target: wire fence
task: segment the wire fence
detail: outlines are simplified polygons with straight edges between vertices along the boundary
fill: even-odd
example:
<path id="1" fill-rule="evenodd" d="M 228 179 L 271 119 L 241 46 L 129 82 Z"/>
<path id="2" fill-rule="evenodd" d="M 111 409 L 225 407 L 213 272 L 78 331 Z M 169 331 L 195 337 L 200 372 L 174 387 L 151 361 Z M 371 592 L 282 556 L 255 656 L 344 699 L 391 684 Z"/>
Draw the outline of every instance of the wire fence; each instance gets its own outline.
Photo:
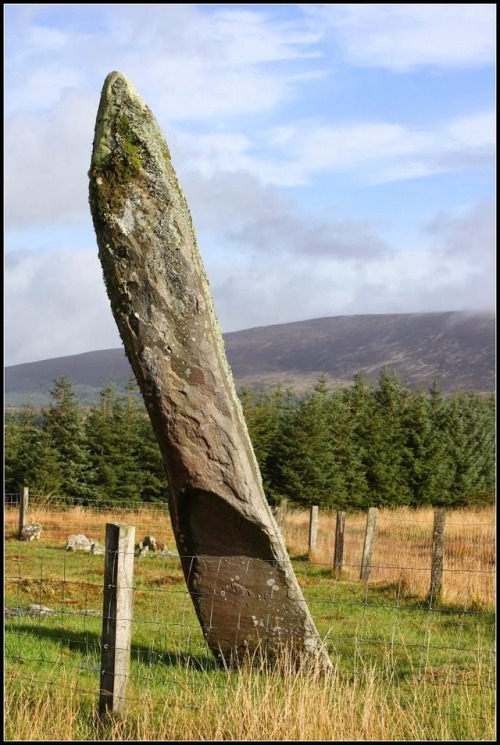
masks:
<path id="1" fill-rule="evenodd" d="M 310 544 L 308 512 L 288 510 L 283 532 L 295 572 L 310 611 L 331 658 L 354 681 L 361 665 L 386 665 L 399 677 L 412 673 L 437 683 L 445 679 L 455 686 L 494 688 L 495 658 L 495 528 L 493 511 L 459 511 L 447 514 L 443 574 L 443 594 L 438 600 L 429 595 L 433 539 L 433 510 L 379 510 L 368 580 L 359 579 L 366 533 L 366 514 L 346 515 L 342 568 L 336 570 L 333 564 L 335 527 L 334 514 L 321 514 L 314 549 Z M 131 511 L 119 504 L 94 507 L 30 504 L 30 522 L 43 526 L 39 540 L 18 541 L 18 508 L 6 498 L 4 514 L 5 534 L 5 659 L 7 683 L 29 682 L 35 685 L 60 685 L 61 671 L 72 673 L 77 692 L 97 697 L 100 683 L 103 623 L 104 550 L 106 523 L 134 524 L 137 543 L 133 555 L 130 667 L 127 699 L 140 698 L 145 690 L 162 697 L 187 684 L 185 670 L 191 671 L 188 685 L 204 687 L 206 678 L 196 672 L 217 671 L 218 667 L 208 648 L 185 582 L 180 558 L 177 554 L 167 510 L 159 505 L 139 505 Z M 84 534 L 95 549 L 83 551 L 67 550 L 69 535 Z M 231 603 L 244 603 L 246 599 L 230 588 L 218 587 L 215 580 L 213 599 L 226 592 Z M 255 559 L 242 557 L 241 577 Z M 227 685 L 227 677 L 220 677 L 220 686 Z M 235 639 L 241 630 L 235 627 Z"/>

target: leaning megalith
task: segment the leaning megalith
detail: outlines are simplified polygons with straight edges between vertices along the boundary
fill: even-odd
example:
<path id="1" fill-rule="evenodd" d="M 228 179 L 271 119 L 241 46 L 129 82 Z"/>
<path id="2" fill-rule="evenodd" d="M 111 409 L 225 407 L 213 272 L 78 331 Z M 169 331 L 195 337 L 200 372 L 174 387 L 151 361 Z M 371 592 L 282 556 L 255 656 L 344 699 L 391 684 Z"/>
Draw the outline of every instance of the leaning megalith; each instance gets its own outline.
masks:
<path id="1" fill-rule="evenodd" d="M 124 75 L 112 71 L 105 80 L 97 115 L 90 172 L 89 198 L 107 292 L 124 346 L 141 391 L 159 444 L 169 484 L 170 515 L 185 578 L 203 633 L 213 653 L 224 663 L 236 663 L 257 650 L 273 654 L 290 647 L 299 660 L 314 658 L 327 667 L 330 663 L 296 579 L 283 540 L 264 495 L 261 478 L 233 382 L 189 210 L 170 159 L 170 152 L 153 114 Z"/>

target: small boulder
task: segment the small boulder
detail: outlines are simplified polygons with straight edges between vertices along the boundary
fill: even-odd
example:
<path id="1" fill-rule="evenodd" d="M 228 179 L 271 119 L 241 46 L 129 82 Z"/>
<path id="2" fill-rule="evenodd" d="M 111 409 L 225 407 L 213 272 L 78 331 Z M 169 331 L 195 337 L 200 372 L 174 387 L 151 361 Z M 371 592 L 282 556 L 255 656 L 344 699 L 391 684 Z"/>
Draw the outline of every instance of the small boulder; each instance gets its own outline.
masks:
<path id="1" fill-rule="evenodd" d="M 148 547 L 150 550 L 155 551 L 157 550 L 157 544 L 156 540 L 154 536 L 147 536 L 143 539 L 142 543 L 142 547 Z"/>
<path id="2" fill-rule="evenodd" d="M 54 610 L 48 607 L 41 604 L 31 604 L 26 611 L 30 615 L 37 615 L 42 616 L 54 614 Z"/>
<path id="3" fill-rule="evenodd" d="M 39 540 L 42 530 L 41 524 L 36 523 L 32 524 L 27 524 L 23 526 L 20 536 L 21 540 L 30 541 L 35 540 Z"/>
<path id="4" fill-rule="evenodd" d="M 73 534 L 68 536 L 66 544 L 66 551 L 82 551 L 91 552 L 91 546 L 95 543 L 82 534 Z"/>

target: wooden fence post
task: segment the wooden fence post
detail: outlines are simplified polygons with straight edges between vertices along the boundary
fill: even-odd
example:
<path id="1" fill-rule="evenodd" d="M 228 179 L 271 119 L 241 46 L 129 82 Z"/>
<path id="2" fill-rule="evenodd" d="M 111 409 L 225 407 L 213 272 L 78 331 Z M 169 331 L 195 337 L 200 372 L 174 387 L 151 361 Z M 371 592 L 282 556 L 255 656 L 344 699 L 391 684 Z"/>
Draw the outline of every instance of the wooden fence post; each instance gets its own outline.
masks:
<path id="1" fill-rule="evenodd" d="M 318 506 L 311 506 L 310 511 L 309 536 L 308 559 L 311 560 L 315 547 L 317 539 L 318 525 Z"/>
<path id="2" fill-rule="evenodd" d="M 371 566 L 371 559 L 376 528 L 377 510 L 376 506 L 368 509 L 367 519 L 362 561 L 360 576 L 360 580 L 368 580 L 369 578 Z"/>
<path id="3" fill-rule="evenodd" d="M 28 523 L 28 515 L 29 495 L 29 491 L 28 487 L 24 486 L 20 486 L 19 513 L 19 538 L 21 538 L 22 530 L 24 526 Z"/>
<path id="4" fill-rule="evenodd" d="M 132 620 L 133 578 L 135 527 L 122 524 L 106 523 L 106 532 L 102 639 L 99 710 L 101 714 L 107 710 L 118 711 L 123 709 L 126 699 L 126 691 L 130 662 L 130 645 Z"/>
<path id="5" fill-rule="evenodd" d="M 428 597 L 428 601 L 431 606 L 434 601 L 439 602 L 442 596 L 443 582 L 444 539 L 445 533 L 445 524 L 446 512 L 445 508 L 436 508 L 434 511 L 433 536 L 433 540 L 430 587 Z"/>
<path id="6" fill-rule="evenodd" d="M 337 511 L 336 516 L 335 542 L 334 549 L 334 571 L 339 572 L 342 570 L 343 562 L 345 527 L 345 511 Z"/>
<path id="7" fill-rule="evenodd" d="M 285 525 L 285 520 L 287 509 L 287 500 L 283 499 L 280 503 L 276 509 L 275 514 L 276 521 L 282 533 L 284 533 Z"/>

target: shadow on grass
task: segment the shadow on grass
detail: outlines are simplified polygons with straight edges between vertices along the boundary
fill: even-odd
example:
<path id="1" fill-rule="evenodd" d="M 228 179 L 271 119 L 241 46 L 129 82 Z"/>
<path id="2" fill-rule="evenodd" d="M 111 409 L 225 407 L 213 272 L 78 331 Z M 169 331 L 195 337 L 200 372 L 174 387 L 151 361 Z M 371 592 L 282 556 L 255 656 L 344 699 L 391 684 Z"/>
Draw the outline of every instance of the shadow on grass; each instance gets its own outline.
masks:
<path id="1" fill-rule="evenodd" d="M 50 628 L 38 625 L 34 626 L 25 623 L 21 623 L 5 628 L 5 634 L 20 635 L 27 636 L 40 641 L 45 641 L 84 656 L 90 654 L 100 657 L 101 651 L 101 637 L 99 633 L 86 630 L 81 632 L 64 629 Z M 181 666 L 190 669 L 201 671 L 219 670 L 221 666 L 208 652 L 205 654 L 199 651 L 193 652 L 176 650 L 160 652 L 142 645 L 135 645 L 132 641 L 131 652 L 131 661 L 149 666 L 154 665 L 169 667 Z M 25 651 L 28 659 L 29 652 Z"/>

